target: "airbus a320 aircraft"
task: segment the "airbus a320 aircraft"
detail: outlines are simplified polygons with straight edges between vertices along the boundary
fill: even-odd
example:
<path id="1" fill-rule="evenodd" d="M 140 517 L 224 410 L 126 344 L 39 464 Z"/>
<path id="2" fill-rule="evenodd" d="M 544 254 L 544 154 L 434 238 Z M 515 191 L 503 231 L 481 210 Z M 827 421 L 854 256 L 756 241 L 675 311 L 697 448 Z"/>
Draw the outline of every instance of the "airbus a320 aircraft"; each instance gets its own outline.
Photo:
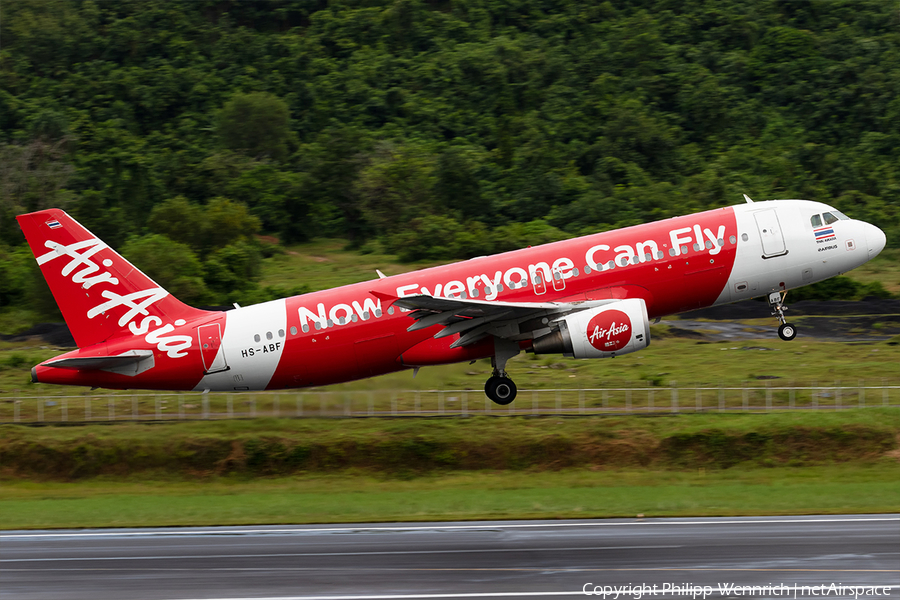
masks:
<path id="1" fill-rule="evenodd" d="M 581 358 L 613 357 L 643 349 L 650 343 L 650 320 L 682 311 L 765 296 L 781 324 L 778 333 L 783 340 L 793 340 L 797 330 L 784 319 L 785 291 L 847 272 L 875 257 L 885 246 L 885 235 L 878 227 L 849 218 L 826 204 L 802 200 L 753 201 L 748 203 L 388 277 L 369 281 L 226 311 L 203 311 L 181 303 L 61 210 L 53 209 L 18 216 L 18 221 L 79 348 L 33 367 L 34 382 L 126 389 L 242 391 L 319 386 L 414 368 L 491 357 L 494 370 L 485 387 L 485 394 L 499 405 L 513 402 L 517 389 L 506 370 L 507 361 L 521 351 Z"/>

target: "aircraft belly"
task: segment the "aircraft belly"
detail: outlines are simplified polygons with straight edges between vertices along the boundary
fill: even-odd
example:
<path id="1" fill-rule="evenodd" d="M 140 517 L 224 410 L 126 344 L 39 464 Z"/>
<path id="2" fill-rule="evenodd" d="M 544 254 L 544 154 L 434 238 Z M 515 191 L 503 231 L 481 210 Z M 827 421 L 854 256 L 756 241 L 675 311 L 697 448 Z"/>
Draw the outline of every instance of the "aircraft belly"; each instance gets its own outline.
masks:
<path id="1" fill-rule="evenodd" d="M 281 360 L 286 340 L 286 315 L 285 300 L 282 299 L 225 312 L 225 325 L 221 348 L 228 366 L 228 370 L 205 375 L 194 389 L 198 392 L 207 389 L 213 391 L 227 391 L 262 390 L 266 389 Z M 255 336 L 259 336 L 258 342 Z"/>
<path id="2" fill-rule="evenodd" d="M 326 385 L 360 378 L 355 368 L 354 349 L 352 342 L 337 339 L 329 333 L 313 337 L 308 335 L 292 340 L 279 367 L 269 385 L 269 389 L 296 388 Z"/>

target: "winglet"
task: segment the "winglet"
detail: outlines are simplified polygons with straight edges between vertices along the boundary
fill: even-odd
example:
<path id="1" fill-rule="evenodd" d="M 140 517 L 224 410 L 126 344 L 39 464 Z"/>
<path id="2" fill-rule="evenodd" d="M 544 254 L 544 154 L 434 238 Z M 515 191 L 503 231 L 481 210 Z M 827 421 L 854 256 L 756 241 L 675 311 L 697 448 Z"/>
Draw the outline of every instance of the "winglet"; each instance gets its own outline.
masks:
<path id="1" fill-rule="evenodd" d="M 388 277 L 379 270 L 380 269 L 375 269 L 376 272 L 379 277 L 379 279 L 384 279 Z"/>
<path id="2" fill-rule="evenodd" d="M 749 203 L 753 203 L 752 199 L 747 195 L 745 194 L 743 194 L 743 196 L 746 202 Z"/>
<path id="3" fill-rule="evenodd" d="M 369 293 L 381 301 L 384 305 L 382 310 L 385 310 L 391 306 L 395 302 L 400 299 L 398 296 L 387 293 L 371 290 L 370 289 Z"/>

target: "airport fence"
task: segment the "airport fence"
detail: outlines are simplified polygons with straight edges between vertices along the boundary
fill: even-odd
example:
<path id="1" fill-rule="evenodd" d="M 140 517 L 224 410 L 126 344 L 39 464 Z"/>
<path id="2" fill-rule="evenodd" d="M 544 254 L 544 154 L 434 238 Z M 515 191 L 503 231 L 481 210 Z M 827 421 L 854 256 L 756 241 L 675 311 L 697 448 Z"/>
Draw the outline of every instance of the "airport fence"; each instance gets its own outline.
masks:
<path id="1" fill-rule="evenodd" d="M 488 399 L 481 390 L 387 390 L 349 391 L 293 390 L 274 392 L 207 393 L 193 392 L 129 392 L 91 393 L 82 395 L 0 398 L 0 423 L 71 423 L 129 421 L 165 421 L 263 418 L 324 418 L 469 416 L 480 415 L 556 415 L 561 416 L 651 414 L 715 412 L 762 412 L 792 410 L 837 410 L 854 408 L 900 406 L 900 385 L 870 385 L 860 382 L 855 385 L 757 386 L 692 386 L 599 388 L 583 389 L 520 389 L 516 401 L 507 406 L 498 406 Z"/>

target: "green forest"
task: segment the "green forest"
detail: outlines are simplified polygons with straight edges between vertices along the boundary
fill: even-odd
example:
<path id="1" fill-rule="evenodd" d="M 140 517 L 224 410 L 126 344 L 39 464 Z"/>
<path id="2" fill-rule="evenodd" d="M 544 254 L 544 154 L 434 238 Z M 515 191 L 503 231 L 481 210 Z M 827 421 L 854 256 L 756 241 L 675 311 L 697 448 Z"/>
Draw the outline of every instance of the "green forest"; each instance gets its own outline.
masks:
<path id="1" fill-rule="evenodd" d="M 318 237 L 343 238 L 355 252 L 393 254 L 403 261 L 460 259 L 736 203 L 744 192 L 755 199 L 802 198 L 824 201 L 886 230 L 889 246 L 900 247 L 900 13 L 895 2 L 856 0 L 298 0 L 3 0 L 0 17 L 0 308 L 26 307 L 37 316 L 55 313 L 13 216 L 19 213 L 60 206 L 184 300 L 199 305 L 263 299 L 297 290 L 261 289 L 257 282 L 262 258 Z"/>

